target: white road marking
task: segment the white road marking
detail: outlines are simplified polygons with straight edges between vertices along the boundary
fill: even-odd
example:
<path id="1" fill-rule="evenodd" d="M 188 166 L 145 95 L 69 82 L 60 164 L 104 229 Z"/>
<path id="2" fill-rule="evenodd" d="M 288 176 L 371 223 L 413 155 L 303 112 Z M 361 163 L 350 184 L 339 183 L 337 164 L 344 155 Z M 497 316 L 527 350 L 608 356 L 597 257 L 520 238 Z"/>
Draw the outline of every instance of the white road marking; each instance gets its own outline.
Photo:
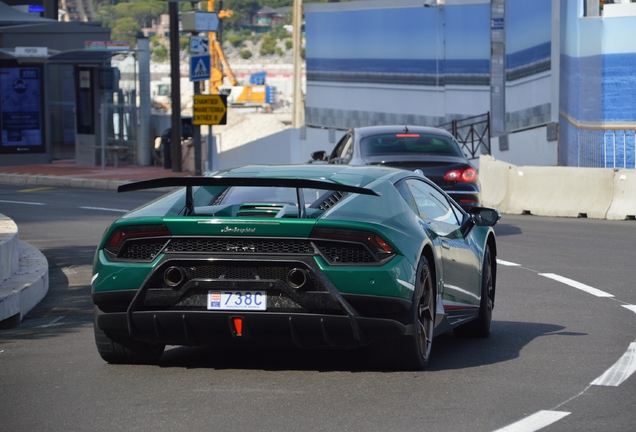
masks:
<path id="1" fill-rule="evenodd" d="M 19 204 L 32 205 L 37 205 L 42 206 L 46 205 L 45 203 L 29 202 L 16 201 L 6 200 L 0 200 L 0 202 L 5 203 Z"/>
<path id="2" fill-rule="evenodd" d="M 45 328 L 50 326 L 56 323 L 66 317 L 64 316 L 61 316 L 57 317 L 53 320 L 47 324 L 40 326 L 41 328 Z"/>
<path id="3" fill-rule="evenodd" d="M 636 313 L 636 305 L 623 305 L 623 307 L 627 308 L 628 310 L 632 310 L 631 311 Z"/>
<path id="4" fill-rule="evenodd" d="M 573 287 L 598 297 L 614 297 L 614 295 L 608 293 L 584 284 L 552 273 L 539 273 L 540 276 L 543 276 Z"/>
<path id="5" fill-rule="evenodd" d="M 92 210 L 106 211 L 117 212 L 126 213 L 130 211 L 131 210 L 117 209 L 108 208 L 98 207 L 80 206 L 79 208 L 83 209 Z"/>
<path id="6" fill-rule="evenodd" d="M 63 273 L 68 276 L 71 275 L 76 274 L 76 271 L 73 269 L 69 267 L 65 267 L 63 268 L 62 269 Z"/>
<path id="7" fill-rule="evenodd" d="M 504 266 L 522 266 L 519 264 L 502 260 L 498 259 L 497 258 L 497 263 Z"/>
<path id="8" fill-rule="evenodd" d="M 591 385 L 606 386 L 617 386 L 630 377 L 636 370 L 636 342 L 632 342 L 624 354 L 613 366 L 591 383 Z"/>
<path id="9" fill-rule="evenodd" d="M 494 432 L 532 432 L 537 431 L 554 423 L 572 413 L 561 411 L 551 411 L 543 410 L 536 413 L 496 431 Z"/>

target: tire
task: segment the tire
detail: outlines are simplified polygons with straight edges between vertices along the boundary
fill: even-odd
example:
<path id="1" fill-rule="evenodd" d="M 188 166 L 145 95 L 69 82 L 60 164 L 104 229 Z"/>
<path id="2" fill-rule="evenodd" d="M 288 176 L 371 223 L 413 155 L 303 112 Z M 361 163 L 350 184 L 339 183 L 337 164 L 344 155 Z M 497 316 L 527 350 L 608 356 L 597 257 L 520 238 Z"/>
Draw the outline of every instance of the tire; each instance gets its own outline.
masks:
<path id="1" fill-rule="evenodd" d="M 133 340 L 128 337 L 120 335 L 111 335 L 98 328 L 97 323 L 97 317 L 100 312 L 96 305 L 94 308 L 94 332 L 97 349 L 102 359 L 109 363 L 120 364 L 157 364 L 165 349 L 165 345 L 151 344 Z"/>
<path id="2" fill-rule="evenodd" d="M 489 336 L 490 332 L 492 317 L 492 312 L 494 301 L 494 290 L 495 292 L 493 264 L 489 247 L 487 245 L 484 252 L 484 259 L 482 272 L 481 297 L 478 317 L 474 320 L 460 326 L 454 329 L 454 333 L 459 336 L 476 337 L 485 338 Z"/>
<path id="3" fill-rule="evenodd" d="M 431 353 L 435 323 L 435 293 L 433 279 L 427 258 L 421 257 L 418 267 L 416 281 L 411 308 L 408 313 L 405 320 L 408 327 L 412 328 L 411 333 L 398 341 L 394 353 L 394 358 L 398 367 L 403 370 L 423 370 L 428 365 Z"/>

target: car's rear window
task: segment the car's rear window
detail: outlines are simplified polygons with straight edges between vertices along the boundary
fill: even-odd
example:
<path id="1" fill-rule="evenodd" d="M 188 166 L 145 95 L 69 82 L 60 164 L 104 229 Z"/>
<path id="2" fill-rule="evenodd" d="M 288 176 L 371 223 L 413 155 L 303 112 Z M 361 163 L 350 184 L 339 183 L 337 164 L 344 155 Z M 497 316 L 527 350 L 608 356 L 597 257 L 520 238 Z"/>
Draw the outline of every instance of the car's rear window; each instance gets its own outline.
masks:
<path id="1" fill-rule="evenodd" d="M 453 140 L 442 136 L 411 133 L 388 133 L 369 136 L 362 138 L 360 142 L 361 152 L 362 157 L 371 156 L 378 156 L 394 154 L 430 155 L 441 155 L 464 156 L 459 147 Z"/>
<path id="2" fill-rule="evenodd" d="M 295 188 L 271 187 L 233 187 L 227 189 L 218 200 L 217 204 L 227 204 L 231 205 L 249 203 L 276 203 L 296 205 L 298 201 Z M 302 190 L 304 197 L 305 205 L 309 207 L 327 192 L 330 194 L 334 191 L 328 191 L 303 188 Z"/>

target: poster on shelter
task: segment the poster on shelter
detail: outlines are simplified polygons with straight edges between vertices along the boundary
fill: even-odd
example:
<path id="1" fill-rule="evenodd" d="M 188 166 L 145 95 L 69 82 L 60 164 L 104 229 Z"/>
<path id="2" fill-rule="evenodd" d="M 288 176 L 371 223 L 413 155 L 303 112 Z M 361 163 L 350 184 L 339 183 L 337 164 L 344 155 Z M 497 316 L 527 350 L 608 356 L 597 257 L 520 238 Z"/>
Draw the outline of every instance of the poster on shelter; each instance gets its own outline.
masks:
<path id="1" fill-rule="evenodd" d="M 5 153 L 28 153 L 44 151 L 43 140 L 41 68 L 35 67 L 0 67 L 0 131 L 1 135 L 0 152 Z"/>

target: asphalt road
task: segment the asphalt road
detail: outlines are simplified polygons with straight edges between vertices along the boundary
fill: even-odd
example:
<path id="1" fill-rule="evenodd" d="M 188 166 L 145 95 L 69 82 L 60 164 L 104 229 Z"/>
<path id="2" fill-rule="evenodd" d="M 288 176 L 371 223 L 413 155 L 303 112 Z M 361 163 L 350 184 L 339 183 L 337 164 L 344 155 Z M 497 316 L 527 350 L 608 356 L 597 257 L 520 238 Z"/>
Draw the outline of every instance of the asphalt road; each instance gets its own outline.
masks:
<path id="1" fill-rule="evenodd" d="M 90 293 L 91 265 L 96 244 L 109 223 L 125 210 L 129 210 L 156 196 L 148 192 L 119 194 L 109 191 L 54 188 L 31 188 L 0 185 L 0 212 L 16 220 L 20 238 L 44 252 L 50 264 L 50 291 L 46 298 L 14 329 L 0 331 L 0 429 L 8 431 L 87 430 L 192 430 L 423 431 L 492 431 L 508 426 L 511 431 L 624 431 L 636 429 L 636 375 L 628 375 L 636 366 L 636 306 L 634 279 L 635 222 L 505 216 L 497 227 L 500 263 L 491 338 L 466 340 L 447 333 L 435 339 L 429 370 L 420 373 L 385 371 L 362 351 L 216 351 L 204 348 L 169 347 L 158 366 L 107 365 L 98 355 L 94 345 Z"/>

